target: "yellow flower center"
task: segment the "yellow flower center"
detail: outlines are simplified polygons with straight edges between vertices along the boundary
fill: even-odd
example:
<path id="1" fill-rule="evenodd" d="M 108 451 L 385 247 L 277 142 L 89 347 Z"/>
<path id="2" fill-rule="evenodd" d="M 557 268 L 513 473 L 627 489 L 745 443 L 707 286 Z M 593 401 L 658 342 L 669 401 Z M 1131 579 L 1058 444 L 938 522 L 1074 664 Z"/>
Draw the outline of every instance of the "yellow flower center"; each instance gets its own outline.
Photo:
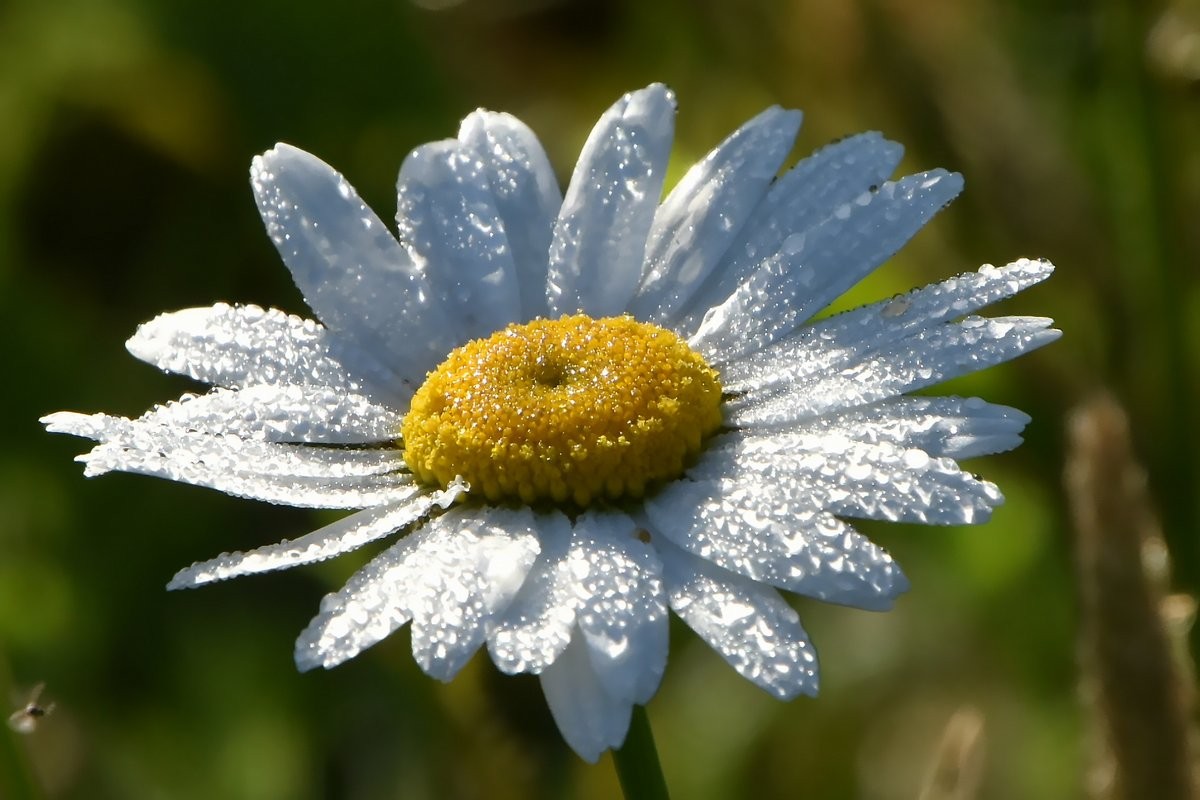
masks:
<path id="1" fill-rule="evenodd" d="M 423 482 L 447 487 L 458 475 L 493 503 L 505 500 L 571 502 L 583 507 L 598 498 L 640 497 L 651 483 L 680 476 L 687 461 L 721 424 L 721 389 L 716 372 L 678 336 L 662 328 L 626 317 L 597 319 L 579 315 L 512 325 L 486 339 L 471 341 L 453 351 L 416 392 L 402 427 L 405 461 Z"/>

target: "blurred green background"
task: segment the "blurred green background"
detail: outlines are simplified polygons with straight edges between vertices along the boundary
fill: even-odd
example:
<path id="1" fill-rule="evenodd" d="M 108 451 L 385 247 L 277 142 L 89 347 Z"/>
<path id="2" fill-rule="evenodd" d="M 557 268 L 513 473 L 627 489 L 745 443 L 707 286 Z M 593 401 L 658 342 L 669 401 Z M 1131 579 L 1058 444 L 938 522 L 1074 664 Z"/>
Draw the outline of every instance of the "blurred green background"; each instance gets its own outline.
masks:
<path id="1" fill-rule="evenodd" d="M 137 325 L 162 311 L 229 300 L 307 311 L 265 235 L 246 183 L 250 157 L 284 139 L 339 167 L 386 220 L 393 213 L 395 171 L 412 146 L 456 134 L 458 119 L 478 106 L 514 112 L 537 131 L 564 183 L 594 118 L 624 90 L 666 81 L 680 98 L 672 179 L 742 121 L 773 102 L 807 111 L 796 156 L 857 130 L 876 129 L 907 145 L 906 172 L 942 166 L 965 173 L 967 192 L 842 305 L 854 305 L 989 263 L 1042 255 L 1060 266 L 1052 280 L 1005 304 L 1002 312 L 1053 315 L 1067 336 L 1049 349 L 947 387 L 1023 408 L 1034 416 L 1023 449 L 969 465 L 1001 485 L 1009 500 L 989 525 L 968 529 L 862 526 L 903 564 L 914 586 L 892 613 L 877 614 L 796 601 L 824 668 L 821 698 L 780 704 L 744 681 L 680 625 L 663 687 L 649 708 L 668 779 L 677 797 L 917 798 L 951 717 L 983 723 L 981 798 L 1081 797 L 1091 733 L 1077 696 L 1077 592 L 1061 475 L 1067 410 L 1102 386 L 1124 401 L 1175 559 L 1177 589 L 1198 589 L 1196 425 L 1200 226 L 1200 7 L 1183 3 L 883 0 L 774 2 L 545 0 L 390 1 L 10 0 L 0 5 L 0 281 L 7 432 L 0 456 L 0 688 L 19 693 L 42 680 L 57 707 L 32 736 L 9 734 L 4 770 L 29 765 L 49 798 L 602 798 L 617 791 L 610 765 L 586 766 L 560 742 L 534 678 L 503 678 L 480 656 L 449 686 L 426 679 L 412 662 L 405 631 L 332 673 L 296 674 L 291 644 L 318 605 L 367 555 L 192 592 L 165 593 L 166 579 L 191 561 L 296 535 L 331 517 L 240 501 L 209 491 L 124 475 L 85 481 L 71 459 L 85 443 L 42 433 L 36 417 L 58 409 L 135 414 L 194 387 L 137 362 L 121 346 Z"/>

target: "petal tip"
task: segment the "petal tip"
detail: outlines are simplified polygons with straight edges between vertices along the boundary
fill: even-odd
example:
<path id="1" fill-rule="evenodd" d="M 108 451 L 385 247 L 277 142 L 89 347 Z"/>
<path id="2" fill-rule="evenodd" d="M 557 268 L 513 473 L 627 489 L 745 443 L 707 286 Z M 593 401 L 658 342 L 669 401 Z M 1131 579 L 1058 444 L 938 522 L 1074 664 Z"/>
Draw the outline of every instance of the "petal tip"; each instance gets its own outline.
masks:
<path id="1" fill-rule="evenodd" d="M 312 671 L 318 668 L 324 668 L 325 665 L 318 654 L 314 652 L 313 648 L 308 645 L 303 645 L 298 641 L 293 655 L 296 668 L 299 672 L 304 673 Z"/>
<path id="2" fill-rule="evenodd" d="M 294 644 L 293 659 L 297 670 L 302 673 L 311 671 L 319 668 L 328 669 L 341 661 L 331 659 L 322 649 L 320 642 L 322 631 L 321 621 L 322 617 L 318 615 L 301 633 Z"/>
<path id="3" fill-rule="evenodd" d="M 198 572 L 195 565 L 180 570 L 170 579 L 166 585 L 167 591 L 174 591 L 186 589 L 197 588 L 211 582 L 215 579 L 211 574 L 206 575 Z"/>

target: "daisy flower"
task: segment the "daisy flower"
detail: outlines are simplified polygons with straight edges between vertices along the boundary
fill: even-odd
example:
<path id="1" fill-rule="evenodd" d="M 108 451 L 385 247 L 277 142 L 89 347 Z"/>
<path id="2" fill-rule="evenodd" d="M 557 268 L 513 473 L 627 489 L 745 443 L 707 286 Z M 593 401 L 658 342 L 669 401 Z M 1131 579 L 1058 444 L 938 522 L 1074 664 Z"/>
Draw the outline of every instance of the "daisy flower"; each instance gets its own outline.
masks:
<path id="1" fill-rule="evenodd" d="M 294 648 L 299 669 L 333 668 L 410 623 L 412 652 L 425 673 L 448 682 L 483 645 L 500 671 L 537 673 L 553 716 L 570 747 L 590 762 L 623 743 L 633 707 L 653 697 L 667 664 L 669 608 L 746 678 L 778 698 L 817 693 L 818 671 L 813 647 L 783 591 L 859 608 L 887 610 L 908 584 L 894 560 L 847 521 L 865 518 L 944 525 L 982 522 L 1003 499 L 996 486 L 961 470 L 955 460 L 1015 448 L 1028 416 L 976 398 L 909 396 L 911 392 L 1012 358 L 1057 338 L 1048 318 L 975 316 L 975 312 L 1046 278 L 1054 268 L 1038 259 L 991 266 L 816 322 L 814 316 L 893 254 L 962 189 L 961 176 L 939 169 L 890 180 L 903 148 L 872 132 L 826 146 L 778 177 L 801 123 L 800 112 L 771 107 L 739 128 L 688 171 L 660 203 L 673 132 L 674 96 L 654 85 L 626 95 L 604 113 L 587 140 L 564 196 L 536 136 L 513 116 L 480 110 L 464 119 L 457 138 L 421 145 L 399 171 L 397 229 L 389 229 L 330 165 L 283 143 L 252 161 L 252 187 L 269 235 L 319 322 L 253 306 L 216 305 L 167 313 L 141 326 L 127 344 L 133 356 L 214 387 L 156 407 L 137 419 L 63 412 L 42 419 L 48 429 L 98 441 L 81 460 L 89 477 L 115 470 L 158 476 L 275 504 L 356 511 L 299 539 L 220 556 L 184 569 L 168 584 L 172 590 L 321 561 L 389 536 L 399 537 L 325 600 Z"/>

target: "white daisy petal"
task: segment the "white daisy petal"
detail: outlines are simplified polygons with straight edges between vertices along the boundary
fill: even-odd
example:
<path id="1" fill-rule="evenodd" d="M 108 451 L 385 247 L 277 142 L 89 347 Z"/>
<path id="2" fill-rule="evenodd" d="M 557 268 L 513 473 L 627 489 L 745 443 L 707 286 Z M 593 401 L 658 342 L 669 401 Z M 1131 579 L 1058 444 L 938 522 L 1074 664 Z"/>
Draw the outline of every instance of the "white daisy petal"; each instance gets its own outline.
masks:
<path id="1" fill-rule="evenodd" d="M 752 265 L 767 254 L 778 250 L 789 236 L 820 223 L 842 205 L 876 188 L 888 179 L 900 161 L 904 150 L 902 145 L 884 138 L 877 132 L 863 132 L 827 145 L 798 163 L 774 184 L 740 238 L 748 247 L 731 248 L 728 261 L 731 267 Z"/>
<path id="2" fill-rule="evenodd" d="M 723 302 L 763 259 L 779 251 L 788 236 L 803 232 L 824 221 L 837 208 L 884 182 L 896 168 L 903 153 L 903 147 L 873 132 L 852 136 L 822 148 L 799 163 L 776 182 L 753 213 L 713 274 L 687 305 L 688 313 L 678 330 L 694 331 L 709 308 Z"/>
<path id="3" fill-rule="evenodd" d="M 570 557 L 579 596 L 578 623 L 598 678 L 611 697 L 643 704 L 654 694 L 662 677 L 667 657 L 668 620 L 661 574 L 662 566 L 653 547 L 636 537 L 637 525 L 625 515 L 613 512 L 589 512 L 580 516 L 575 523 Z"/>
<path id="4" fill-rule="evenodd" d="M 405 466 L 400 452 L 392 447 L 311 447 L 288 443 L 263 442 L 259 439 L 231 435 L 228 431 L 207 431 L 163 421 L 179 407 L 194 402 L 201 406 L 206 395 L 153 408 L 137 420 L 102 414 L 85 415 L 72 412 L 61 412 L 43 417 L 42 421 L 50 432 L 66 433 L 133 450 L 155 450 L 166 459 L 176 448 L 196 446 L 195 458 L 219 458 L 218 450 L 227 447 L 237 450 L 244 456 L 246 470 L 269 475 L 322 478 L 334 478 L 385 475 L 403 470 Z M 232 422 L 214 423 L 214 428 L 224 425 L 232 427 Z M 231 459 L 227 466 L 237 468 Z"/>
<path id="5" fill-rule="evenodd" d="M 877 191 L 868 191 L 835 209 L 832 215 L 818 226 L 785 239 L 778 252 L 783 267 L 772 267 L 751 276 L 760 283 L 743 299 L 737 314 L 721 314 L 723 325 L 707 332 L 704 342 L 697 339 L 688 342 L 706 354 L 712 363 L 723 364 L 765 347 L 821 310 L 893 255 L 963 188 L 961 176 L 940 169 L 881 184 Z M 766 326 L 754 319 L 769 319 Z"/>
<path id="6" fill-rule="evenodd" d="M 468 145 L 484 160 L 497 211 L 503 223 L 511 249 L 521 301 L 520 319 L 530 319 L 547 314 L 546 286 L 548 253 L 555 219 L 562 204 L 562 193 L 548 158 L 534 133 L 522 122 L 509 114 L 478 110 L 463 120 L 458 136 L 459 140 Z"/>
<path id="7" fill-rule="evenodd" d="M 317 667 L 330 668 L 351 658 L 389 635 L 412 619 L 413 613 L 412 593 L 425 565 L 418 552 L 429 543 L 432 528 L 418 526 L 415 530 L 381 553 L 353 575 L 342 589 L 323 598 L 319 612 L 297 639 L 294 656 L 297 667 L 303 672 Z M 454 483 L 444 491 L 432 493 L 432 502 L 444 508 L 452 504 L 465 489 L 460 483 Z"/>
<path id="8" fill-rule="evenodd" d="M 619 748 L 624 742 L 631 719 L 633 703 L 609 696 L 597 675 L 582 635 L 577 632 L 571 643 L 559 658 L 538 676 L 550 711 L 565 741 L 584 760 L 594 764 L 606 750 Z"/>
<path id="9" fill-rule="evenodd" d="M 163 314 L 142 325 L 126 343 L 127 350 L 136 357 L 166 371 L 182 374 L 209 384 L 231 388 L 242 388 L 259 384 L 274 385 L 300 384 L 355 391 L 383 392 L 386 396 L 406 400 L 413 387 L 403 387 L 398 376 L 364 351 L 333 335 L 319 323 L 273 309 L 267 310 L 252 305 L 234 306 L 220 303 L 211 307 L 195 308 Z"/>
<path id="10" fill-rule="evenodd" d="M 899 397 L 860 407 L 824 415 L 804 423 L 800 432 L 824 436 L 840 436 L 866 443 L 888 443 L 922 449 L 932 456 L 960 459 L 1003 452 L 1019 445 L 1022 440 L 1020 434 L 1030 421 L 1028 415 L 1014 408 L 988 403 L 979 398 L 943 397 Z M 768 430 L 765 435 L 772 438 L 777 433 Z M 753 436 L 756 430 L 750 429 L 746 433 Z"/>
<path id="11" fill-rule="evenodd" d="M 426 524 L 432 535 L 410 559 L 419 572 L 409 589 L 408 602 L 413 614 L 412 645 L 414 659 L 428 675 L 449 682 L 483 644 L 496 616 L 504 611 L 517 594 L 540 549 L 532 512 L 527 508 L 512 509 L 489 507 L 467 511 L 456 508 Z"/>
<path id="12" fill-rule="evenodd" d="M 441 308 L 430 301 L 430 287 L 421 269 L 343 177 L 318 158 L 291 146 L 281 144 L 254 159 L 251 170 L 252 186 L 267 230 L 306 300 L 322 322 L 391 367 L 400 377 L 417 385 L 455 343 Z"/>
<path id="13" fill-rule="evenodd" d="M 874 610 L 887 610 L 909 584 L 889 554 L 828 512 L 811 506 L 804 486 L 794 480 L 776 483 L 749 474 L 719 480 L 677 481 L 646 500 L 646 512 L 656 531 L 683 549 L 738 574 L 817 599 Z"/>
<path id="14" fill-rule="evenodd" d="M 732 425 L 746 427 L 790 425 L 830 411 L 867 404 L 917 390 L 1006 361 L 1057 339 L 1062 334 L 1051 327 L 1051 319 L 1035 317 L 969 317 L 959 323 L 939 325 L 875 351 L 866 358 L 837 366 L 794 385 L 788 385 L 760 400 L 747 398 L 727 413 L 727 421 Z M 855 359 L 853 351 L 843 354 L 850 359 Z M 821 356 L 819 344 L 813 358 Z"/>
<path id="15" fill-rule="evenodd" d="M 866 444 L 839 434 L 789 434 L 766 437 L 729 436 L 724 443 L 716 444 L 688 473 L 700 480 L 716 480 L 725 474 L 753 474 L 757 481 L 788 484 L 805 495 L 809 503 L 843 516 L 935 525 L 974 524 L 986 521 L 1004 499 L 995 485 L 964 472 L 949 458 L 933 458 L 923 450 L 887 443 Z"/>
<path id="16" fill-rule="evenodd" d="M 350 391 L 299 385 L 259 385 L 236 391 L 216 389 L 202 395 L 186 395 L 179 400 L 157 407 L 143 418 L 161 424 L 214 435 L 232 434 L 242 438 L 291 443 L 354 444 L 392 443 L 399 437 L 402 415 Z M 394 449 L 390 451 L 394 461 L 399 462 L 399 454 Z"/>
<path id="17" fill-rule="evenodd" d="M 92 438 L 102 443 L 78 458 L 90 478 L 114 470 L 149 475 L 214 489 L 245 498 L 300 507 L 325 508 L 362 508 L 386 504 L 406 494 L 412 476 L 398 470 L 402 467 L 396 451 L 347 450 L 266 442 L 229 435 L 215 436 L 152 422 L 104 415 L 86 415 L 62 412 L 41 418 L 48 431 Z"/>
<path id="18" fill-rule="evenodd" d="M 423 560 L 414 558 L 414 554 L 434 536 L 430 526 L 419 528 L 378 555 L 350 578 L 342 589 L 323 598 L 319 612 L 296 640 L 294 656 L 298 669 L 306 671 L 319 667 L 329 669 L 351 658 L 390 635 L 412 619 L 412 585 L 419 579 Z"/>
<path id="19" fill-rule="evenodd" d="M 354 509 L 388 504 L 407 491 L 411 479 L 409 475 L 397 474 L 362 477 L 324 477 L 271 475 L 249 471 L 229 471 L 234 465 L 224 459 L 215 466 L 191 460 L 201 448 L 176 441 L 177 446 L 186 453 L 175 452 L 168 459 L 151 452 L 137 451 L 112 445 L 100 445 L 76 460 L 85 464 L 85 475 L 91 477 L 113 471 L 119 471 L 151 476 L 216 490 L 232 496 L 301 508 Z M 239 453 L 225 455 L 239 466 L 245 466 L 250 456 Z"/>
<path id="20" fill-rule="evenodd" d="M 509 674 L 524 672 L 539 673 L 555 661 L 570 643 L 579 604 L 575 579 L 570 559 L 571 523 L 565 515 L 555 512 L 536 515 L 534 524 L 541 544 L 541 552 L 513 601 L 498 617 L 488 640 L 488 647 L 493 660 L 500 670 Z"/>
<path id="21" fill-rule="evenodd" d="M 791 330 L 796 324 L 795 309 L 802 294 L 810 289 L 808 282 L 818 277 L 814 271 L 796 268 L 788 254 L 778 253 L 766 259 L 721 305 L 712 308 L 705 316 L 696 332 L 688 341 L 689 346 L 700 352 L 709 354 L 714 362 L 728 354 L 737 354 L 751 343 L 761 343 L 773 341 Z"/>
<path id="22" fill-rule="evenodd" d="M 519 318 L 520 304 L 514 264 L 505 229 L 498 214 L 485 160 L 468 145 L 452 139 L 419 146 L 405 159 L 398 178 L 398 203 L 397 220 L 399 237 L 420 262 L 437 266 L 427 271 L 427 279 L 438 305 L 453 323 L 455 345 L 487 336 Z"/>
<path id="23" fill-rule="evenodd" d="M 644 272 L 636 295 L 626 310 L 639 319 L 667 325 L 690 296 L 710 274 L 765 193 L 791 149 L 801 123 L 801 112 L 772 107 L 742 126 L 686 173 L 659 207 L 648 236 Z"/>
<path id="24" fill-rule="evenodd" d="M 196 459 L 218 459 L 221 447 L 232 448 L 226 467 L 269 475 L 320 478 L 380 476 L 402 470 L 404 466 L 400 453 L 393 448 L 338 448 L 267 442 L 230 435 L 216 435 L 162 424 L 158 418 L 164 407 L 159 406 L 136 420 L 102 414 L 87 415 L 70 412 L 61 412 L 43 417 L 42 421 L 50 432 L 66 433 L 133 450 L 155 450 L 165 458 L 169 458 L 175 449 L 194 445 Z M 244 463 L 239 465 L 234 455 L 240 455 Z"/>
<path id="25" fill-rule="evenodd" d="M 666 543 L 659 543 L 671 608 L 741 675 L 779 699 L 790 699 L 801 694 L 816 696 L 818 687 L 818 667 L 816 655 L 794 609 L 773 589 L 750 579 L 721 569 L 705 559 L 699 558 Z"/>
<path id="26" fill-rule="evenodd" d="M 616 315 L 624 311 L 640 279 L 647 237 L 662 190 L 674 129 L 674 95 L 659 83 L 626 95 L 602 116 L 585 144 L 563 201 L 550 246 L 547 296 L 551 317 L 581 311 L 596 318 Z"/>
<path id="27" fill-rule="evenodd" d="M 436 502 L 436 494 L 415 485 L 408 487 L 408 497 L 387 506 L 360 511 L 291 541 L 287 540 L 244 552 L 224 553 L 215 558 L 195 564 L 178 572 L 166 586 L 171 590 L 197 587 L 209 583 L 246 575 L 263 573 L 326 560 L 358 548 L 396 532 L 427 515 Z"/>
<path id="28" fill-rule="evenodd" d="M 740 392 L 799 382 L 813 374 L 832 370 L 923 329 L 979 310 L 1044 280 L 1053 272 L 1054 266 L 1045 260 L 1019 259 L 1000 269 L 986 264 L 976 272 L 962 275 L 822 320 L 788 339 L 726 366 L 721 372 L 726 389 Z"/>

